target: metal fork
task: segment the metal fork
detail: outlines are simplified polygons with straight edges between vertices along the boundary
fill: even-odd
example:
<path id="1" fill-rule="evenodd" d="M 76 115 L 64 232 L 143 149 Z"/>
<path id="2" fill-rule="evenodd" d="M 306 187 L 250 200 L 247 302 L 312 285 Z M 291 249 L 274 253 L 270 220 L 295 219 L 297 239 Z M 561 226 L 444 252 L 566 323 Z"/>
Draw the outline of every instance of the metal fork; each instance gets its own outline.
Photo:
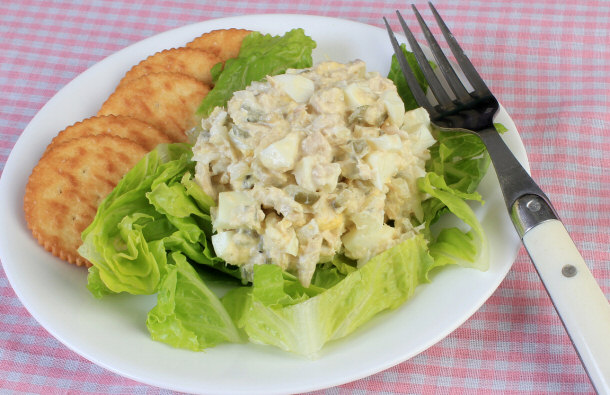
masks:
<path id="1" fill-rule="evenodd" d="M 440 71 L 451 91 L 445 89 L 400 13 L 396 12 L 410 47 L 437 103 L 432 103 L 421 88 L 403 53 L 387 20 L 383 17 L 396 56 L 407 83 L 417 103 L 428 111 L 432 123 L 442 131 L 458 131 L 472 133 L 480 137 L 489 152 L 510 217 L 542 281 L 595 389 L 600 393 L 610 393 L 610 305 L 577 249 L 548 198 L 513 155 L 493 125 L 493 119 L 499 108 L 498 102 L 461 48 L 433 5 L 428 3 L 439 27 L 464 75 L 471 86 L 471 90 L 464 85 L 415 6 L 412 7 Z"/>

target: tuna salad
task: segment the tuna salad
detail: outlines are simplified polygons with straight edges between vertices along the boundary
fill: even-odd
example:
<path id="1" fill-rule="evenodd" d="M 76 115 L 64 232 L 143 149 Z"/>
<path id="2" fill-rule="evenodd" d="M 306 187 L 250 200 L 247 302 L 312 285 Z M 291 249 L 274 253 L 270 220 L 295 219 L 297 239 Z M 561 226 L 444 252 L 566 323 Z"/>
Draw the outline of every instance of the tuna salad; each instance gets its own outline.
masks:
<path id="1" fill-rule="evenodd" d="M 265 81 L 252 83 L 247 89 L 235 92 L 226 108 L 218 107 L 203 121 L 193 149 L 196 166 L 195 180 L 217 204 L 211 211 L 214 234 L 211 239 L 216 255 L 241 269 L 243 277 L 250 280 L 254 265 L 273 264 L 295 274 L 304 286 L 309 285 L 317 264 L 331 260 L 338 252 L 364 266 L 371 257 L 419 233 L 422 216 L 421 201 L 423 197 L 415 181 L 425 175 L 425 163 L 430 157 L 428 149 L 435 141 L 430 132 L 430 122 L 427 112 L 421 108 L 406 112 L 393 82 L 376 72 L 368 72 L 364 62 L 358 60 L 345 64 L 328 61 L 306 69 L 290 69 L 285 74 L 267 77 Z"/>

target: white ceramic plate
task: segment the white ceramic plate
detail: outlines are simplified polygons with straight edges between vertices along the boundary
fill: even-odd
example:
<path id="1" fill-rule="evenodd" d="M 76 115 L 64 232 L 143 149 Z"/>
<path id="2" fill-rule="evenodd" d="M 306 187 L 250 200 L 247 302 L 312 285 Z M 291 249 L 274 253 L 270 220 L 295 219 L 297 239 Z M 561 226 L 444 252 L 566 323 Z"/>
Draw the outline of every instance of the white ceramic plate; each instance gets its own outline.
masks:
<path id="1" fill-rule="evenodd" d="M 248 344 L 225 344 L 201 353 L 181 350 L 150 340 L 145 324 L 146 314 L 155 304 L 155 296 L 135 297 L 125 294 L 96 301 L 87 291 L 85 270 L 59 261 L 40 248 L 27 229 L 22 209 L 23 193 L 28 176 L 53 136 L 64 127 L 95 114 L 127 69 L 152 53 L 184 44 L 200 34 L 218 28 L 239 27 L 275 34 L 281 34 L 300 26 L 319 44 L 314 52 L 315 61 L 325 60 L 348 61 L 358 58 L 365 60 L 370 71 L 388 72 L 392 50 L 386 32 L 379 28 L 350 21 L 312 16 L 286 15 L 258 15 L 221 19 L 185 26 L 144 40 L 108 57 L 77 77 L 56 94 L 31 121 L 12 150 L 0 182 L 0 252 L 5 271 L 12 286 L 26 308 L 41 325 L 69 348 L 97 364 L 121 375 L 155 386 L 192 393 L 293 393 L 324 388 L 355 380 L 388 368 L 412 357 L 438 342 L 468 319 L 491 295 L 509 271 L 519 249 L 519 241 L 508 218 L 495 175 L 490 170 L 479 190 L 486 200 L 485 206 L 475 208 L 491 242 L 491 268 L 486 272 L 450 267 L 438 272 L 432 283 L 420 286 L 411 300 L 397 310 L 379 315 L 347 338 L 327 344 L 319 359 L 312 361 L 273 348 Z M 519 160 L 528 168 L 526 155 L 515 126 L 503 109 L 496 119 L 509 129 L 504 138 Z"/>

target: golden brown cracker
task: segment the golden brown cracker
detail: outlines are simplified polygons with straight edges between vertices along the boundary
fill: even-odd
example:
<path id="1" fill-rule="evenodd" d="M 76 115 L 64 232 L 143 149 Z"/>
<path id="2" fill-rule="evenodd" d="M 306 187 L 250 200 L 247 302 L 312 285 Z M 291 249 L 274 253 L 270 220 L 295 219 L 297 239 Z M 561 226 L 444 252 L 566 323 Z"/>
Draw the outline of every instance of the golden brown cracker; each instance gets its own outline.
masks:
<path id="1" fill-rule="evenodd" d="M 91 135 L 108 134 L 129 139 L 139 144 L 149 151 L 155 148 L 159 144 L 172 142 L 166 134 L 146 123 L 137 119 L 131 117 L 120 115 L 104 115 L 91 117 L 67 127 L 58 134 L 47 147 L 47 151 L 53 148 L 54 145 L 73 139 Z"/>
<path id="2" fill-rule="evenodd" d="M 217 55 L 223 62 L 228 59 L 237 57 L 243 40 L 252 31 L 244 29 L 238 29 L 233 28 L 229 29 L 221 29 L 212 31 L 204 34 L 196 38 L 192 41 L 186 44 L 187 47 L 192 48 L 197 48 Z"/>
<path id="3" fill-rule="evenodd" d="M 107 134 L 82 137 L 56 144 L 52 149 L 45 153 L 31 173 L 25 190 L 24 207 L 26 222 L 33 235 L 44 248 L 59 258 L 80 266 L 90 266 L 90 263 L 78 254 L 77 249 L 82 243 L 80 234 L 94 219 L 99 204 L 112 190 L 121 179 L 147 152 L 142 146 L 130 140 Z"/>
<path id="4" fill-rule="evenodd" d="M 213 66 L 222 61 L 219 57 L 213 53 L 194 48 L 181 47 L 166 50 L 155 53 L 131 68 L 126 74 L 120 82 L 119 85 L 150 73 L 167 72 L 179 73 L 188 75 L 208 85 L 212 85 L 212 79 L 210 71 Z"/>
<path id="5" fill-rule="evenodd" d="M 189 76 L 177 73 L 162 72 L 148 74 L 121 85 L 115 90 L 102 106 L 97 115 L 99 116 L 112 114 L 129 116 L 146 122 L 163 132 L 175 142 L 187 142 L 186 131 L 194 126 L 196 121 L 195 114 L 196 110 L 209 91 L 209 86 Z"/>

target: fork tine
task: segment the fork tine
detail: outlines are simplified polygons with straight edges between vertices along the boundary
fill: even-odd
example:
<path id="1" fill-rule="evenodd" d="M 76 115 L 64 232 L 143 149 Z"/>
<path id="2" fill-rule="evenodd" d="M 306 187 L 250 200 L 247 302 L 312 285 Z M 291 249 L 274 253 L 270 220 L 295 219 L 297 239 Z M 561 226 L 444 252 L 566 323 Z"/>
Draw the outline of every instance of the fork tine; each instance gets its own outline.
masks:
<path id="1" fill-rule="evenodd" d="M 399 19 L 401 25 L 422 72 L 427 80 L 430 89 L 442 107 L 453 107 L 453 104 L 430 65 L 422 50 L 411 31 L 407 25 L 399 11 L 397 9 L 396 13 Z"/>
<path id="2" fill-rule="evenodd" d="M 470 100 L 470 96 L 468 92 L 457 75 L 434 36 L 430 30 L 415 6 L 412 3 L 412 8 L 421 28 L 430 47 L 435 59 L 443 74 L 457 98 L 462 101 Z"/>
<path id="3" fill-rule="evenodd" d="M 404 54 L 401 49 L 391 28 L 386 18 L 383 17 L 398 63 L 409 87 L 417 103 L 428 111 L 431 117 L 438 114 L 438 113 L 434 107 L 429 101 L 425 93 L 420 86 Z"/>
<path id="4" fill-rule="evenodd" d="M 475 92 L 478 96 L 485 94 L 490 93 L 489 89 L 469 59 L 465 54 L 463 50 L 445 23 L 436 9 L 431 2 L 428 3 L 439 26 L 446 40 L 458 63 L 462 69 L 465 75 L 475 90 Z"/>

